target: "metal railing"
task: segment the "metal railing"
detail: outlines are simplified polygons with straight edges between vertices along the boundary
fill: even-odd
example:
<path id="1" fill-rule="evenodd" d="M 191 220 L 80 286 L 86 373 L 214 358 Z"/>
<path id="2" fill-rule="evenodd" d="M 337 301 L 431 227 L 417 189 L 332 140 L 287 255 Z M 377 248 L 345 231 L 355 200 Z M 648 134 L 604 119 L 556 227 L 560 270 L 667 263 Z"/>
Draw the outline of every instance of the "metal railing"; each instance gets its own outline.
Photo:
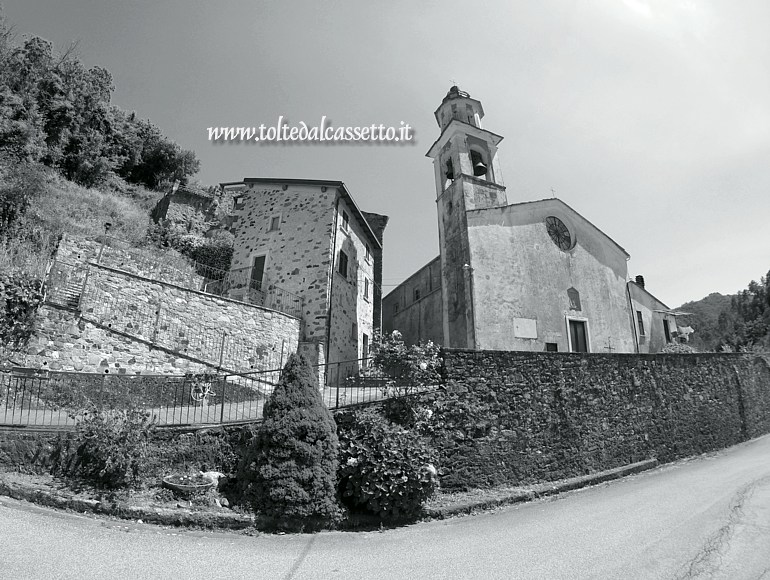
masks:
<path id="1" fill-rule="evenodd" d="M 150 412 L 158 426 L 202 425 L 247 422 L 261 419 L 264 402 L 274 387 L 280 373 L 276 370 L 266 371 L 255 376 L 213 375 L 202 385 L 198 375 L 173 376 L 165 375 L 116 375 L 100 373 L 48 372 L 31 369 L 15 369 L 0 373 L 0 425 L 66 429 L 74 426 L 78 412 L 91 406 L 101 409 L 120 409 L 137 408 Z"/>
<path id="2" fill-rule="evenodd" d="M 372 403 L 390 398 L 396 398 L 413 394 L 434 389 L 439 385 L 419 386 L 410 383 L 406 374 L 402 375 L 387 374 L 373 365 L 373 359 L 368 358 L 345 361 L 324 364 L 325 385 L 323 391 L 324 402 L 331 409 L 335 409 L 350 406 Z"/>
<path id="3" fill-rule="evenodd" d="M 260 279 L 252 279 L 253 268 L 247 267 L 226 271 L 213 268 L 196 262 L 196 271 L 205 279 L 201 291 L 260 306 L 273 309 L 299 318 L 302 314 L 302 298 L 272 283 L 264 276 Z"/>
<path id="4" fill-rule="evenodd" d="M 264 403 L 279 382 L 281 370 L 277 368 L 243 374 L 227 374 L 143 375 L 49 371 L 17 367 L 0 372 L 0 426 L 15 426 L 66 429 L 74 426 L 78 412 L 91 406 L 101 409 L 120 409 L 137 408 L 149 412 L 159 426 L 209 425 L 261 421 Z M 321 392 L 324 402 L 331 409 L 371 403 L 430 389 L 435 387 L 413 388 L 370 368 L 368 358 L 320 365 L 316 369 L 328 379 Z"/>
<path id="5" fill-rule="evenodd" d="M 133 247 L 129 242 L 109 236 L 103 236 L 99 239 L 102 243 L 96 263 L 148 278 L 173 284 L 186 288 L 276 310 L 299 318 L 302 314 L 302 301 L 301 297 L 274 284 L 264 277 L 260 280 L 251 280 L 252 271 L 250 267 L 231 270 L 218 269 L 208 265 L 190 260 L 179 254 L 170 251 L 161 256 L 156 253 Z"/>
<path id="6" fill-rule="evenodd" d="M 55 262 L 50 274 L 46 299 L 49 303 L 80 310 L 81 316 L 84 320 L 203 362 L 212 366 L 240 372 L 259 371 L 280 367 L 288 354 L 285 343 L 272 345 L 259 344 L 247 336 L 230 333 L 225 329 L 204 324 L 191 315 L 181 316 L 183 307 L 175 303 L 172 309 L 160 290 L 155 300 L 148 302 L 136 300 L 129 301 L 93 282 L 84 269 L 60 262 Z"/>

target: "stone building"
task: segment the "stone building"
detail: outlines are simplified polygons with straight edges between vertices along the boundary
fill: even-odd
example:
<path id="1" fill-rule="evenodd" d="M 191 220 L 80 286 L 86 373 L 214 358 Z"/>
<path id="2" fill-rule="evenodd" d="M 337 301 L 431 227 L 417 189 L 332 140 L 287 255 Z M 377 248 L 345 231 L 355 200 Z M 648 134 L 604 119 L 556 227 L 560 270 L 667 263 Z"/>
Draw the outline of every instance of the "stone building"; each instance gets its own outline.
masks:
<path id="1" fill-rule="evenodd" d="M 688 327 L 679 327 L 676 322 L 676 317 L 687 313 L 675 312 L 646 290 L 644 276 L 636 276 L 635 280 L 628 283 L 635 333 L 637 337 L 637 352 L 644 353 L 652 353 L 659 352 L 666 344 L 677 340 L 687 342 L 692 329 Z"/>
<path id="2" fill-rule="evenodd" d="M 426 155 L 434 160 L 439 234 L 439 256 L 399 285 L 383 299 L 383 331 L 400 330 L 408 343 L 430 340 L 452 348 L 495 350 L 606 352 L 655 352 L 671 339 L 677 324 L 667 307 L 638 284 L 628 281 L 628 252 L 571 207 L 556 198 L 510 203 L 498 161 L 498 146 L 503 138 L 481 126 L 484 113 L 481 103 L 453 85 L 434 114 L 442 132 Z M 647 323 L 644 329 L 636 324 L 638 312 Z"/>
<path id="3" fill-rule="evenodd" d="M 208 190 L 182 185 L 177 183 L 157 203 L 150 213 L 151 219 L 156 223 L 167 222 L 178 231 L 199 235 L 204 235 L 211 229 L 212 223 L 216 223 L 231 211 L 232 201 L 230 195 L 223 195 L 222 190 Z"/>
<path id="4" fill-rule="evenodd" d="M 382 236 L 388 217 L 360 211 L 344 183 L 337 181 L 290 179 L 247 178 L 241 181 L 220 184 L 224 192 L 232 192 L 234 199 L 231 230 L 234 236 L 234 249 L 229 297 L 242 300 L 249 293 L 261 293 L 275 300 L 299 299 L 301 303 L 300 347 L 315 363 L 353 361 L 367 356 L 372 335 L 380 326 L 381 314 Z M 353 363 L 339 369 L 344 375 L 357 370 L 357 364 Z M 327 376 L 327 381 L 337 377 Z"/>

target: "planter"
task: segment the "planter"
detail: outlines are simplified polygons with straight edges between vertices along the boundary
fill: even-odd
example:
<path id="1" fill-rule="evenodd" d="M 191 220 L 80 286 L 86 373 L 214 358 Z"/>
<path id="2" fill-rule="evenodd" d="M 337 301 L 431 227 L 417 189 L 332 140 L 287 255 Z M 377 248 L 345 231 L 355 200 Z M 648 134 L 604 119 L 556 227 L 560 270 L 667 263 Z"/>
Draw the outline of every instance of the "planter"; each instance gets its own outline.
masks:
<path id="1" fill-rule="evenodd" d="M 216 484 L 208 478 L 200 475 L 186 476 L 172 475 L 163 478 L 162 483 L 163 487 L 170 489 L 174 492 L 183 496 L 188 497 L 204 493 L 210 489 L 214 488 Z"/>

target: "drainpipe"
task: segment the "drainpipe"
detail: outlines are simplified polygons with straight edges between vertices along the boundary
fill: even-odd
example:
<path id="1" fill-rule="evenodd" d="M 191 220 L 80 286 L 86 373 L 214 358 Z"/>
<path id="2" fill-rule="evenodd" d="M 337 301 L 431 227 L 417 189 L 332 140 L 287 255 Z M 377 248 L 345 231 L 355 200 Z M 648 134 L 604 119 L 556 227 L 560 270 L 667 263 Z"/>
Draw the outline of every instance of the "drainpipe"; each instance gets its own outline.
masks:
<path id="1" fill-rule="evenodd" d="M 629 310 L 629 314 L 631 321 L 631 327 L 637 354 L 641 353 L 640 352 L 639 343 L 639 338 L 637 333 L 636 322 L 635 318 L 634 313 L 633 303 L 631 298 L 629 286 L 629 282 L 627 280 L 626 285 L 626 292 L 628 300 Z"/>
<path id="2" fill-rule="evenodd" d="M 464 264 L 462 268 L 463 269 L 466 300 L 466 341 L 468 349 L 476 350 L 475 335 L 475 323 L 474 316 L 473 293 L 473 268 L 468 264 Z"/>

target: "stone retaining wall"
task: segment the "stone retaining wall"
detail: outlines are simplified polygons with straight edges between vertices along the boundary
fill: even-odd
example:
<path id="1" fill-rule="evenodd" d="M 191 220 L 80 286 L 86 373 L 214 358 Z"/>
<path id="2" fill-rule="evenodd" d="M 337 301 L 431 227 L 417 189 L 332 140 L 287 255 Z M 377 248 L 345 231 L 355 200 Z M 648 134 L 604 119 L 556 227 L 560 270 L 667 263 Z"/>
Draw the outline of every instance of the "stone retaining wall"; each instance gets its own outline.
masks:
<path id="1" fill-rule="evenodd" d="M 91 263 L 79 314 L 47 305 L 41 309 L 36 335 L 30 342 L 26 364 L 57 370 L 96 371 L 130 372 L 175 373 L 201 370 L 194 363 L 240 372 L 274 368 L 297 348 L 300 323 L 298 319 L 272 310 L 186 289 Z"/>
<path id="2" fill-rule="evenodd" d="M 505 484 L 512 485 L 566 478 L 616 467 L 654 457 L 663 462 L 720 449 L 770 431 L 770 369 L 766 360 L 753 355 L 727 354 L 618 355 L 445 350 L 446 390 L 425 396 L 434 412 L 435 423 L 442 426 L 433 438 L 440 455 L 442 485 L 447 488 L 473 488 Z"/>

